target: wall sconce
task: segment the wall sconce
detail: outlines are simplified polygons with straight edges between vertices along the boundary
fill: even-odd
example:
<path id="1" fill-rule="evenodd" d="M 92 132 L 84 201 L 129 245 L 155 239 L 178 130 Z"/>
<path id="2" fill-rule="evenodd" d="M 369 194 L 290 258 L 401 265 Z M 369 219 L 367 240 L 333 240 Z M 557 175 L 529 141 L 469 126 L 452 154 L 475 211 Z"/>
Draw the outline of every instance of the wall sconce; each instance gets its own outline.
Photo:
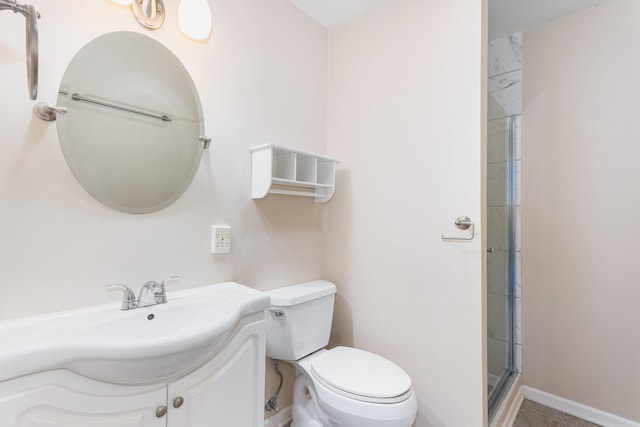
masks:
<path id="1" fill-rule="evenodd" d="M 212 15 L 208 0 L 180 0 L 178 7 L 178 22 L 181 30 L 184 35 L 190 38 L 198 40 L 204 40 L 208 39 L 211 31 L 212 23 Z M 130 5 L 133 14 L 137 22 L 144 28 L 150 30 L 155 30 L 159 28 L 163 25 L 165 18 L 165 8 L 163 0 L 111 0 L 112 2 L 125 5 Z"/>
<path id="2" fill-rule="evenodd" d="M 178 20 L 181 31 L 188 37 L 198 40 L 204 40 L 208 39 L 211 31 L 212 23 L 212 17 L 210 8 L 207 0 L 181 0 L 178 7 Z"/>
<path id="3" fill-rule="evenodd" d="M 159 28 L 163 25 L 165 17 L 165 8 L 162 0 L 111 0 L 116 3 L 126 5 L 130 5 L 131 10 L 137 22 L 144 28 L 150 30 L 155 30 Z"/>

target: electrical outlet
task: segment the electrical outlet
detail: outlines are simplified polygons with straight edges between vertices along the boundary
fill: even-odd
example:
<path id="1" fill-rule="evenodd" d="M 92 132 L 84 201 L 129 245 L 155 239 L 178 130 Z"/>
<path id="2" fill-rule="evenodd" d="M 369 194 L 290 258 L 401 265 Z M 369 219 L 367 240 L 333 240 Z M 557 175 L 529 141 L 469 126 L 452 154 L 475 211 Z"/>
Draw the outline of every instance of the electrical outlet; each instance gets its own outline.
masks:
<path id="1" fill-rule="evenodd" d="M 223 225 L 221 226 L 212 226 L 212 243 L 211 252 L 214 254 L 229 253 L 231 249 L 231 230 L 230 226 Z"/>

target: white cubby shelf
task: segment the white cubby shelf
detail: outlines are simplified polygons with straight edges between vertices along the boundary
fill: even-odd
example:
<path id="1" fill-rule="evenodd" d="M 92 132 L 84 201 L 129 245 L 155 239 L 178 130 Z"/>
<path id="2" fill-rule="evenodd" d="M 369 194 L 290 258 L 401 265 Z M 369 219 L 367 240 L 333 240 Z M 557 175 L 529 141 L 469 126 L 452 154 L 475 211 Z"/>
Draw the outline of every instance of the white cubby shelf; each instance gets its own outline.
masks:
<path id="1" fill-rule="evenodd" d="M 314 198 L 316 202 L 323 203 L 328 202 L 334 194 L 335 186 L 335 168 L 337 163 L 335 159 L 325 156 L 300 150 L 288 148 L 271 144 L 266 144 L 250 148 L 252 159 L 252 199 L 264 198 L 269 194 L 279 194 L 308 197 Z"/>

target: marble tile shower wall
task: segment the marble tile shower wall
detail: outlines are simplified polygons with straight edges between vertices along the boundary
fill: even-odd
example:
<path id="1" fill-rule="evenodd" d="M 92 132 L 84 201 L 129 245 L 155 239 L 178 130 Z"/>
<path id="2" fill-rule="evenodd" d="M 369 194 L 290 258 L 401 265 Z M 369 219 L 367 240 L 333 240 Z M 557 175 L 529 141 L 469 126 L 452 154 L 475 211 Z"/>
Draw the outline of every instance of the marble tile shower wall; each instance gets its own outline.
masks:
<path id="1" fill-rule="evenodd" d="M 516 325 L 516 368 L 521 371 L 522 338 L 521 333 L 521 254 L 520 250 L 521 186 L 521 91 L 522 60 L 521 55 L 522 33 L 515 34 L 489 42 L 489 58 L 488 161 L 488 247 L 493 249 L 493 253 L 488 253 L 488 333 L 489 373 L 498 376 L 503 372 L 506 362 L 506 352 L 508 336 L 507 321 L 507 212 L 507 168 L 509 128 L 509 117 L 513 117 L 515 124 L 514 142 L 516 182 L 515 199 L 515 247 L 516 305 L 515 309 Z"/>

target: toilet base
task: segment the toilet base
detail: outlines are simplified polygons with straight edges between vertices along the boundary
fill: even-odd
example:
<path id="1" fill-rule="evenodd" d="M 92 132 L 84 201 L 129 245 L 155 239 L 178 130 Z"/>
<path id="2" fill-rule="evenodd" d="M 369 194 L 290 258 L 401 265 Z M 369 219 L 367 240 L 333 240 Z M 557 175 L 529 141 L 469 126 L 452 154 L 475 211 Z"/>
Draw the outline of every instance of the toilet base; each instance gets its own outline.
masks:
<path id="1" fill-rule="evenodd" d="M 292 422 L 290 427 L 334 427 L 336 424 L 329 424 L 329 420 L 325 416 L 321 415 L 318 405 L 318 401 L 311 380 L 301 373 L 296 368 L 296 377 L 294 387 L 292 410 Z"/>
<path id="2" fill-rule="evenodd" d="M 404 401 L 392 404 L 369 403 L 361 401 L 348 399 L 333 392 L 321 384 L 314 383 L 311 377 L 311 360 L 318 355 L 313 354 L 292 363 L 296 369 L 296 378 L 294 384 L 291 427 L 410 427 L 414 424 L 417 408 L 417 402 L 414 394 Z M 318 351 L 320 354 L 326 350 Z"/>

